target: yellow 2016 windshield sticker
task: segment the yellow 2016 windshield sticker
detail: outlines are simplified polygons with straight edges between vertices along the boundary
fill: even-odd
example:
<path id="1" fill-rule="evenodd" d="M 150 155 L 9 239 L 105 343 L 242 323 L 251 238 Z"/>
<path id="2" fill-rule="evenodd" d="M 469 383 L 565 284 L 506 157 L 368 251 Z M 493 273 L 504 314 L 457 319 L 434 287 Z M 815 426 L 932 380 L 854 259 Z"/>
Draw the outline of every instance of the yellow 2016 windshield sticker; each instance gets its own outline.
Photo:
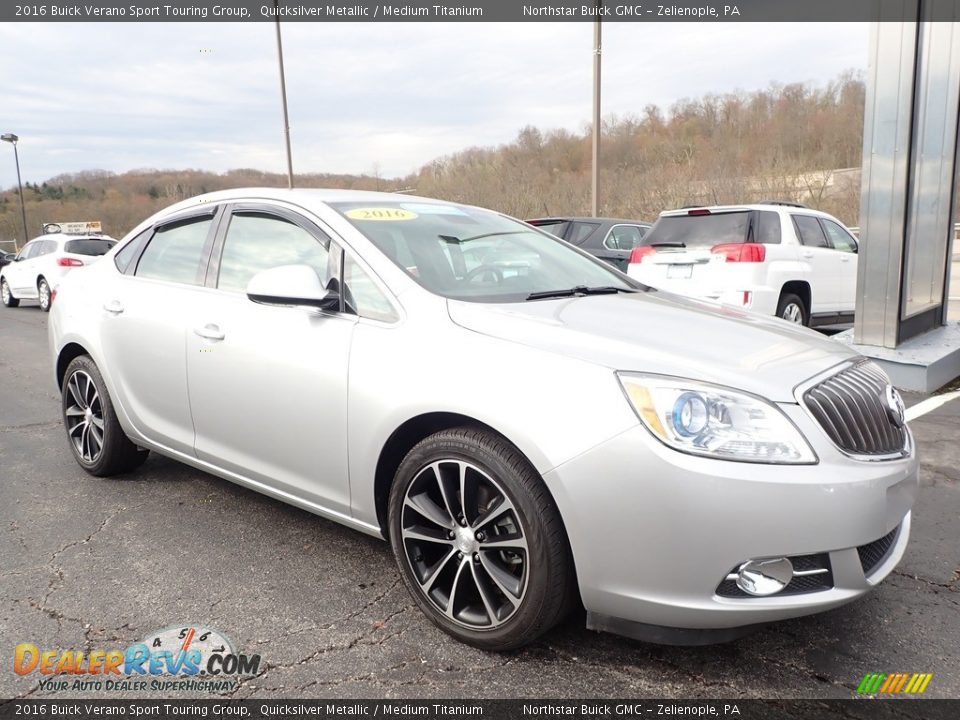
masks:
<path id="1" fill-rule="evenodd" d="M 379 221 L 398 221 L 411 220 L 418 217 L 417 213 L 407 210 L 399 208 L 377 207 L 371 207 L 369 208 L 357 208 L 351 209 L 345 212 L 345 216 L 350 219 L 356 220 Z"/>

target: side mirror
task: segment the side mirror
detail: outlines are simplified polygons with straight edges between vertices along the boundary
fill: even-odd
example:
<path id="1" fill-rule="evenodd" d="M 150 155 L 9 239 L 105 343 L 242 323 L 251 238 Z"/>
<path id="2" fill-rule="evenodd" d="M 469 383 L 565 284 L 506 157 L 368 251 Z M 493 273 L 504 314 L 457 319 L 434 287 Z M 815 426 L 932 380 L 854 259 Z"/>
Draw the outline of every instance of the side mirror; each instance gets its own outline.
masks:
<path id="1" fill-rule="evenodd" d="M 307 265 L 300 264 L 276 267 L 259 272 L 249 281 L 246 292 L 249 299 L 254 302 L 269 305 L 314 307 L 326 311 L 338 311 L 340 306 L 340 296 L 337 291 L 324 288 L 315 270 Z"/>

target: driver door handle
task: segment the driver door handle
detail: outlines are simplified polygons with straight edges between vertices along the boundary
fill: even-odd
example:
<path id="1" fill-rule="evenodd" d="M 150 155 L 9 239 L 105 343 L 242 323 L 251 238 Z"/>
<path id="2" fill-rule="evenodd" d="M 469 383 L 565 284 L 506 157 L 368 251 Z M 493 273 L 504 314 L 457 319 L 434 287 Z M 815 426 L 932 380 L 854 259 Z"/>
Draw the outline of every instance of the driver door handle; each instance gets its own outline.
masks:
<path id="1" fill-rule="evenodd" d="M 808 259 L 813 258 L 814 255 L 813 252 L 807 251 L 809 252 L 805 252 L 801 253 L 801 257 Z"/>
<path id="2" fill-rule="evenodd" d="M 224 339 L 225 335 L 216 324 L 209 323 L 201 327 L 194 328 L 194 333 L 203 338 L 214 341 L 220 341 Z"/>
<path id="3" fill-rule="evenodd" d="M 121 303 L 117 300 L 113 300 L 103 305 L 103 310 L 109 313 L 114 315 L 118 315 L 122 313 L 124 309 Z"/>

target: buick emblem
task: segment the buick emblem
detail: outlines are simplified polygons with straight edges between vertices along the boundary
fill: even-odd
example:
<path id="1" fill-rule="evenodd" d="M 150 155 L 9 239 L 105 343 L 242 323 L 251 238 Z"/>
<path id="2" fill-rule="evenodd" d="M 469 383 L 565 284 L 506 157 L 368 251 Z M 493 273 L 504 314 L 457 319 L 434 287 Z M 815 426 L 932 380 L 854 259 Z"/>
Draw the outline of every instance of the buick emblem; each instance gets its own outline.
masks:
<path id="1" fill-rule="evenodd" d="M 886 408 L 887 414 L 892 424 L 898 428 L 902 428 L 906 422 L 905 413 L 905 407 L 902 398 L 896 389 L 891 385 L 887 385 L 885 391 Z"/>

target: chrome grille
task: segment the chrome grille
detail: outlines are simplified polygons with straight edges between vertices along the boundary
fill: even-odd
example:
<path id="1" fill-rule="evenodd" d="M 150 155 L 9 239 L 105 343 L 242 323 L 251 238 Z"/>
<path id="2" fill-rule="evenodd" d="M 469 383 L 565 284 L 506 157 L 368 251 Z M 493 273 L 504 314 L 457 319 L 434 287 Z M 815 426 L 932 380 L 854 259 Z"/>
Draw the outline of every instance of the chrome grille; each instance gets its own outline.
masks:
<path id="1" fill-rule="evenodd" d="M 885 394 L 889 381 L 879 367 L 869 361 L 861 361 L 822 381 L 805 392 L 803 401 L 816 420 L 836 445 L 847 453 L 866 456 L 878 456 L 898 454 L 904 450 L 907 440 L 906 427 L 897 427 L 890 418 Z"/>

